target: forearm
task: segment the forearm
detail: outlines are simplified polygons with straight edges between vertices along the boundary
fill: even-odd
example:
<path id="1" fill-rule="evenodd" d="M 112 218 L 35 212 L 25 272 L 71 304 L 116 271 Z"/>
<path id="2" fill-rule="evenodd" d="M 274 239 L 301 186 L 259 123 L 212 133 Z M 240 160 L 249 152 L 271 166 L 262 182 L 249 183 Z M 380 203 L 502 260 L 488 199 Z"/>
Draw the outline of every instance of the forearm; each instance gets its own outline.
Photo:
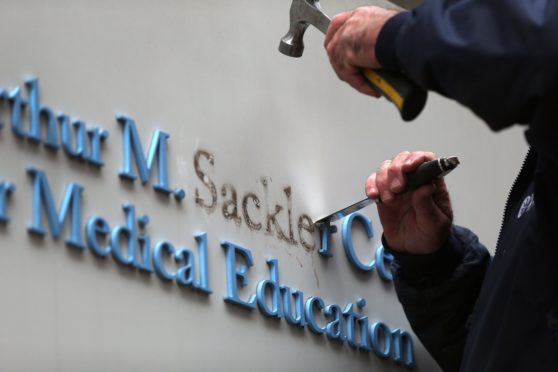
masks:
<path id="1" fill-rule="evenodd" d="M 469 230 L 454 226 L 449 240 L 438 252 L 428 255 L 406 255 L 391 251 L 395 258 L 393 269 L 395 286 L 399 300 L 402 304 L 410 324 L 421 341 L 444 370 L 458 370 L 467 334 L 467 323 L 472 312 L 485 274 L 490 262 L 490 256 L 487 250 Z"/>
<path id="2" fill-rule="evenodd" d="M 380 33 L 376 48 L 377 58 L 384 67 L 401 70 L 424 87 L 438 92 L 456 100 L 469 107 L 495 130 L 516 123 L 525 123 L 531 120 L 538 98 L 545 95 L 558 81 L 556 70 L 553 66 L 558 54 L 558 5 L 551 1 L 527 2 L 520 0 L 510 0 L 503 2 L 487 2 L 483 0 L 442 1 L 437 0 L 425 0 L 423 4 L 413 11 L 397 15 L 386 23 Z"/>

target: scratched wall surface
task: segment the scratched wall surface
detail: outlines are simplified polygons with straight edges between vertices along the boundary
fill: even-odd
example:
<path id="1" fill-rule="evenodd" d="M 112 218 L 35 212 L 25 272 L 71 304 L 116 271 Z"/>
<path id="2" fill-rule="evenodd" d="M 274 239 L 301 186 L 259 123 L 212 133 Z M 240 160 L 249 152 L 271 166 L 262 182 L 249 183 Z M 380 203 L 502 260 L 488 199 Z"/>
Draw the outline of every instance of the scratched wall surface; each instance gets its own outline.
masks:
<path id="1" fill-rule="evenodd" d="M 24 81 L 37 77 L 40 104 L 85 122 L 88 128 L 102 127 L 110 134 L 101 147 L 102 168 L 17 136 L 10 127 L 12 101 L 0 98 L 0 180 L 13 182 L 17 188 L 6 200 L 10 223 L 0 223 L 0 295 L 3 301 L 0 322 L 0 369 L 12 371 L 220 370 L 323 371 L 402 371 L 407 368 L 367 351 L 314 334 L 306 327 L 300 328 L 224 301 L 227 290 L 225 252 L 219 242 L 232 241 L 250 250 L 254 263 L 238 296 L 245 299 L 255 291 L 256 282 L 270 277 L 266 259 L 277 259 L 280 284 L 343 307 L 361 297 L 368 301 L 360 313 L 390 326 L 411 332 L 391 285 L 380 279 L 377 271 L 362 274 L 352 267 L 344 254 L 339 233 L 333 235 L 331 259 L 318 256 L 319 237 L 309 221 L 362 198 L 365 178 L 380 162 L 402 150 L 427 149 L 442 155 L 459 155 L 463 165 L 447 179 L 453 199 L 457 223 L 471 227 L 493 251 L 505 198 L 526 149 L 520 129 L 494 134 L 465 109 L 437 95 L 430 95 L 428 106 L 416 122 L 402 123 L 391 104 L 359 95 L 334 76 L 322 47 L 323 36 L 314 28 L 307 31 L 303 58 L 287 58 L 276 51 L 280 38 L 287 30 L 290 1 L 84 1 L 0 1 L 0 89 L 8 91 L 21 86 L 21 96 L 28 99 Z M 137 215 L 149 215 L 149 223 L 141 230 L 151 238 L 151 247 L 163 240 L 193 250 L 197 266 L 196 233 L 207 232 L 209 295 L 115 261 L 65 244 L 70 226 L 64 223 L 60 238 L 53 238 L 43 214 L 46 235 L 29 234 L 26 227 L 33 223 L 33 176 L 25 170 L 29 164 L 46 174 L 57 209 L 70 181 L 83 186 L 81 211 L 83 223 L 96 214 L 113 226 L 126 224 L 124 203 L 134 204 Z M 116 118 L 119 113 L 133 119 L 146 152 L 155 129 L 168 133 L 168 187 L 187 191 L 182 201 L 153 189 L 155 173 L 146 184 L 117 176 L 123 165 L 123 132 Z M 358 228 L 353 236 L 358 255 L 365 262 L 372 258 L 382 232 L 373 206 L 362 212 L 373 219 L 374 237 L 369 241 Z M 433 371 L 438 369 L 415 337 L 416 371 Z M 322 8 L 330 15 L 367 2 L 322 0 Z M 168 259 L 163 263 L 170 272 L 175 264 Z"/>

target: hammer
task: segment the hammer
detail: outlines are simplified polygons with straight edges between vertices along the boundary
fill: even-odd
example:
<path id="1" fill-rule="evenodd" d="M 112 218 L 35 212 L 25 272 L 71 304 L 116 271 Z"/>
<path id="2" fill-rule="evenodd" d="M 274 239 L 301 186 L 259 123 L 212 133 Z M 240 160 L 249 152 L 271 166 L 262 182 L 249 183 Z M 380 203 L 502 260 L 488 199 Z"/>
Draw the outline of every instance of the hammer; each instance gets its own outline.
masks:
<path id="1" fill-rule="evenodd" d="M 401 73 L 384 69 L 363 69 L 362 74 L 371 87 L 378 91 L 395 105 L 400 112 L 401 116 L 404 121 L 410 121 L 416 118 L 425 106 L 427 95 L 426 91 L 414 83 Z M 300 57 L 304 51 L 303 36 L 309 24 L 314 26 L 325 34 L 330 23 L 330 19 L 321 9 L 319 0 L 292 0 L 290 11 L 290 25 L 288 33 L 280 40 L 279 51 L 287 56 L 296 57 Z"/>

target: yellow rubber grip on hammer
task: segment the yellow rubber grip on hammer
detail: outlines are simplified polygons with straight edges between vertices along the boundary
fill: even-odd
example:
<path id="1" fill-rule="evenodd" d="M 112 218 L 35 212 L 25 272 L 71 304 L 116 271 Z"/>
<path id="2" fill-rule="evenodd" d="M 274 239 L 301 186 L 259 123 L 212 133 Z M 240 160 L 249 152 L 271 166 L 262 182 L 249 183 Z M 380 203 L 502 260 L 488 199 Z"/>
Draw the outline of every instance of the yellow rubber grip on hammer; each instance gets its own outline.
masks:
<path id="1" fill-rule="evenodd" d="M 410 121 L 417 117 L 424 107 L 427 99 L 427 92 L 400 72 L 382 69 L 365 69 L 361 72 L 365 78 L 374 89 L 377 90 L 395 105 L 400 112 L 401 116 L 404 121 Z"/>
<path id="2" fill-rule="evenodd" d="M 403 109 L 403 97 L 385 80 L 373 70 L 367 69 L 363 71 L 363 73 L 367 79 L 385 95 L 389 100 L 393 102 L 400 111 Z"/>

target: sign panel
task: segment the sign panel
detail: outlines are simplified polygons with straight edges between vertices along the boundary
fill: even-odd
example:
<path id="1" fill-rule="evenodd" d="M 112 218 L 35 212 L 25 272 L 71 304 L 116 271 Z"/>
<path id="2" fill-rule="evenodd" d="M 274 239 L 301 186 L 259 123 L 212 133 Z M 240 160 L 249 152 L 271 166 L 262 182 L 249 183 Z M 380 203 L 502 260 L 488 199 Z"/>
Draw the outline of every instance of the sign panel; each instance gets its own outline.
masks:
<path id="1" fill-rule="evenodd" d="M 389 273 L 391 258 L 381 247 L 381 228 L 373 205 L 336 223 L 337 232 L 321 233 L 312 220 L 363 198 L 364 180 L 381 161 L 403 150 L 426 149 L 462 158 L 463 166 L 449 177 L 457 223 L 473 227 L 489 247 L 494 243 L 505 192 L 526 147 L 517 129 L 496 137 L 467 111 L 433 94 L 424 113 L 413 123 L 403 124 L 391 103 L 358 95 L 334 77 L 322 47 L 323 35 L 312 29 L 307 30 L 305 56 L 293 60 L 276 52 L 278 43 L 288 27 L 289 1 L 269 3 L 249 0 L 234 2 L 158 2 L 6 1 L 1 4 L 0 128 L 0 273 L 4 315 L 0 321 L 0 365 L 7 370 L 263 370 L 436 370 L 436 366 L 412 332 L 397 301 Z M 329 15 L 364 3 L 347 1 L 342 4 L 324 0 L 322 5 Z"/>

